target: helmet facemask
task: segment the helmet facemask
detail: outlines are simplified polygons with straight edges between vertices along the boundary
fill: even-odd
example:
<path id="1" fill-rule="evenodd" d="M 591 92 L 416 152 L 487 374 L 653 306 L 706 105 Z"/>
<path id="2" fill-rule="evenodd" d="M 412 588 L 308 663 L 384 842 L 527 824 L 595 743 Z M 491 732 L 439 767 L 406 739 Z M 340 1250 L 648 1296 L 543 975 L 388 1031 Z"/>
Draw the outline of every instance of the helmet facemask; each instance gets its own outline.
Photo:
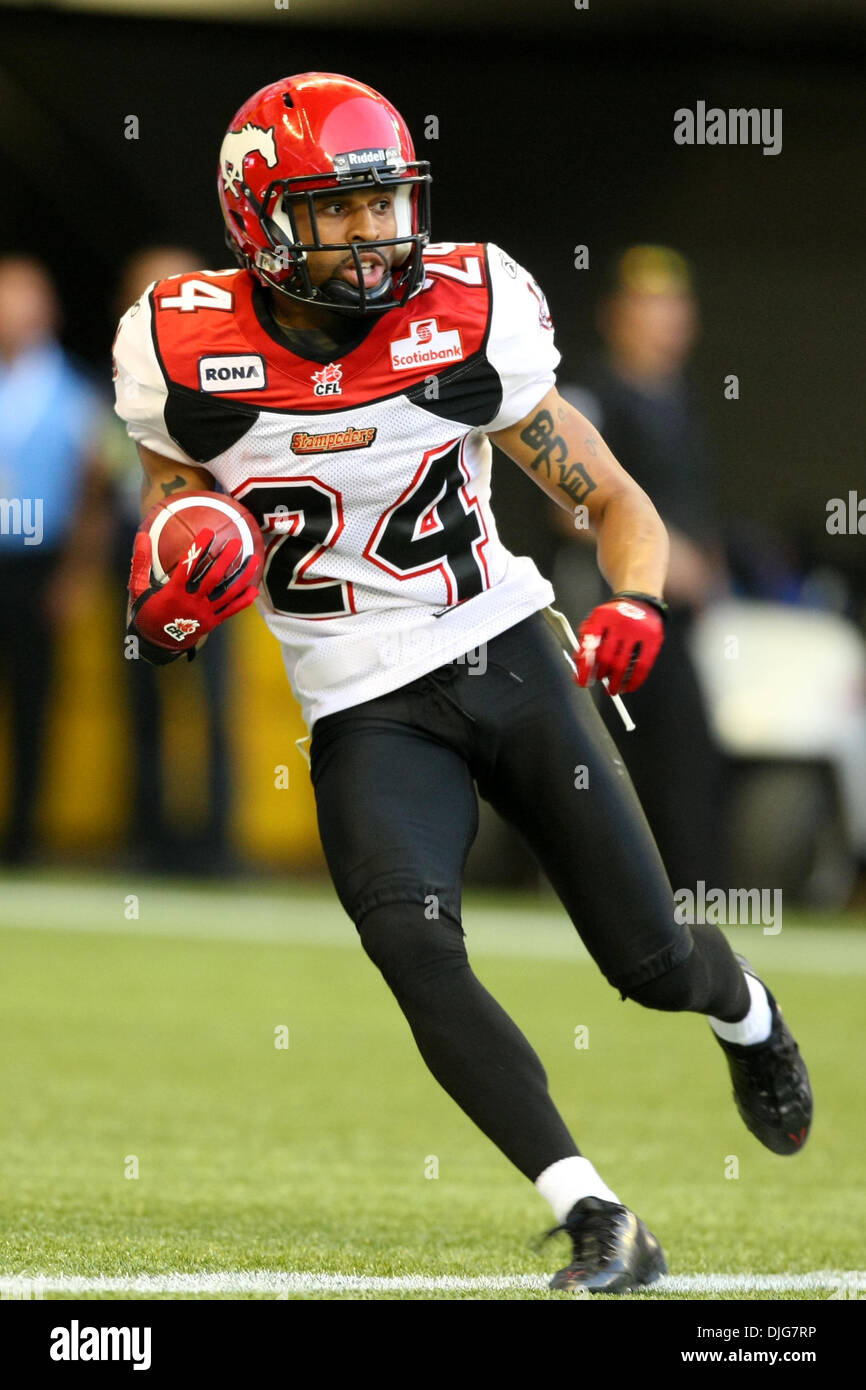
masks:
<path id="1" fill-rule="evenodd" d="M 372 166 L 362 175 L 353 170 L 345 177 L 323 176 L 312 189 L 310 177 L 278 180 L 268 186 L 258 212 L 259 222 L 270 239 L 271 247 L 256 253 L 253 271 L 264 284 L 296 302 L 315 305 L 356 318 L 397 308 L 419 291 L 424 279 L 423 250 L 429 239 L 429 175 L 427 162 L 400 163 L 400 173 L 395 175 L 395 166 Z M 377 188 L 394 193 L 396 236 L 380 240 L 331 243 L 322 240 L 316 214 L 316 200 L 339 194 L 371 191 Z M 306 261 L 309 252 L 344 251 L 351 254 L 358 281 L 357 286 L 335 276 L 317 286 L 312 283 Z M 398 251 L 391 266 L 386 265 L 380 284 L 370 287 L 364 283 L 361 256 L 393 246 Z M 303 241 L 294 211 L 300 205 L 306 208 L 313 240 Z"/>

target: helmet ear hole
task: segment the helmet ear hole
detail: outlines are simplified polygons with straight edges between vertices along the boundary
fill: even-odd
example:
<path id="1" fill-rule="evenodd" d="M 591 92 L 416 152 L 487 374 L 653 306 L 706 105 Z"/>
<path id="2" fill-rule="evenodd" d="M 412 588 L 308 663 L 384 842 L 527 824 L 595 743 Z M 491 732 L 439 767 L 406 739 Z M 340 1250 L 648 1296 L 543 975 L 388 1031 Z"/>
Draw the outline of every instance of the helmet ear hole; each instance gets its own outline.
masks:
<path id="1" fill-rule="evenodd" d="M 240 213 L 233 209 L 231 211 L 231 215 L 234 221 L 241 233 L 246 233 L 246 226 L 244 218 Z"/>
<path id="2" fill-rule="evenodd" d="M 411 236 L 412 232 L 413 208 L 411 190 L 407 185 L 395 188 L 394 199 L 397 236 Z M 396 245 L 394 251 L 394 265 L 403 265 L 413 250 L 413 243 L 410 241 Z"/>
<path id="3" fill-rule="evenodd" d="M 394 208 L 398 235 L 411 235 L 413 230 L 412 224 L 413 218 L 412 193 L 409 186 L 397 186 L 394 192 Z"/>
<path id="4" fill-rule="evenodd" d="M 280 194 L 277 199 L 270 216 L 260 218 L 263 227 L 274 244 L 279 244 L 283 242 L 290 245 L 300 240 L 291 212 L 289 200 Z"/>
<path id="5" fill-rule="evenodd" d="M 248 269 L 249 262 L 249 258 L 245 252 L 236 240 L 228 225 L 224 227 L 224 239 L 227 248 L 241 268 Z"/>

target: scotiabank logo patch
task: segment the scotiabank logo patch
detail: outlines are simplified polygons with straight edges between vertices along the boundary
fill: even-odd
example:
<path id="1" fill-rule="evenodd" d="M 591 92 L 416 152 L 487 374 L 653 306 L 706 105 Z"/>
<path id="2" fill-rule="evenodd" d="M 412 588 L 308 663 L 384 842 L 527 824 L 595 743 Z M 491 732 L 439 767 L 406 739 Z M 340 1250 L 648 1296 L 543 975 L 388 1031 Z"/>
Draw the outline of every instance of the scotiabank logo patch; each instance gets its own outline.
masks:
<path id="1" fill-rule="evenodd" d="M 200 358 L 199 363 L 199 374 L 200 388 L 205 391 L 218 392 L 244 391 L 262 389 L 267 385 L 266 369 L 263 358 L 255 353 L 250 355 L 223 355 Z"/>
<path id="2" fill-rule="evenodd" d="M 392 369 L 396 371 L 410 370 L 420 367 L 445 365 L 465 358 L 459 330 L 440 330 L 437 318 L 428 318 L 410 322 L 408 337 L 390 343 Z"/>
<path id="3" fill-rule="evenodd" d="M 377 431 L 375 427 L 359 429 L 352 427 L 348 427 L 340 431 L 317 434 L 310 434 L 304 431 L 298 431 L 293 434 L 291 440 L 292 451 L 297 455 L 303 455 L 334 452 L 342 450 L 351 450 L 369 447 L 376 437 Z"/>

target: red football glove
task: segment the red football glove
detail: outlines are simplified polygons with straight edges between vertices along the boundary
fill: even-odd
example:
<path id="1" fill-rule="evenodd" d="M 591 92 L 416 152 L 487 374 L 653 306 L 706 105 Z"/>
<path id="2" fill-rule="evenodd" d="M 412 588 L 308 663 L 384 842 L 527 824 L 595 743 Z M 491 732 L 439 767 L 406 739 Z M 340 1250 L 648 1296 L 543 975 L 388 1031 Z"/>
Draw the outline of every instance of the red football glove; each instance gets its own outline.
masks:
<path id="1" fill-rule="evenodd" d="M 579 648 L 575 656 L 578 685 L 585 686 L 607 678 L 608 693 L 612 695 L 636 690 L 645 680 L 653 665 L 663 642 L 667 607 L 661 600 L 646 595 L 621 592 L 595 608 L 582 623 L 578 631 Z"/>
<path id="2" fill-rule="evenodd" d="M 195 536 L 194 562 L 181 561 L 175 567 L 166 583 L 160 585 L 153 580 L 151 538 L 147 531 L 139 531 L 135 541 L 129 585 L 130 600 L 129 629 L 148 646 L 141 654 L 158 664 L 190 650 L 209 632 L 226 619 L 250 605 L 256 599 L 262 563 L 257 556 L 250 556 L 237 572 L 227 579 L 225 575 L 241 550 L 241 540 L 229 540 L 215 556 L 210 553 L 215 533 L 206 527 Z"/>

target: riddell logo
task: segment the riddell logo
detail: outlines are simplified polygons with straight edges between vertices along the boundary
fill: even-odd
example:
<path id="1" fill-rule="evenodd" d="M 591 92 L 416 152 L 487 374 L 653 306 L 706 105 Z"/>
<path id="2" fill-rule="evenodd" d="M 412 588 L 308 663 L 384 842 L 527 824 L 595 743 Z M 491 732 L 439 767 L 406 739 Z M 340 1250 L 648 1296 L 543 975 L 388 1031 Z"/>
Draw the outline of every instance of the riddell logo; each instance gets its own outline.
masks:
<path id="1" fill-rule="evenodd" d="M 392 370 L 403 371 L 425 366 L 443 364 L 464 359 L 464 352 L 459 331 L 455 329 L 440 331 L 437 318 L 411 321 L 409 337 L 390 343 Z"/>
<path id="2" fill-rule="evenodd" d="M 320 371 L 312 373 L 311 378 L 314 384 L 314 395 L 319 396 L 342 395 L 341 381 L 342 377 L 342 366 L 337 363 L 330 363 Z"/>
<path id="3" fill-rule="evenodd" d="M 386 164 L 398 169 L 406 168 L 398 147 L 379 147 L 336 153 L 333 157 L 334 171 L 338 178 L 355 168 Z"/>

